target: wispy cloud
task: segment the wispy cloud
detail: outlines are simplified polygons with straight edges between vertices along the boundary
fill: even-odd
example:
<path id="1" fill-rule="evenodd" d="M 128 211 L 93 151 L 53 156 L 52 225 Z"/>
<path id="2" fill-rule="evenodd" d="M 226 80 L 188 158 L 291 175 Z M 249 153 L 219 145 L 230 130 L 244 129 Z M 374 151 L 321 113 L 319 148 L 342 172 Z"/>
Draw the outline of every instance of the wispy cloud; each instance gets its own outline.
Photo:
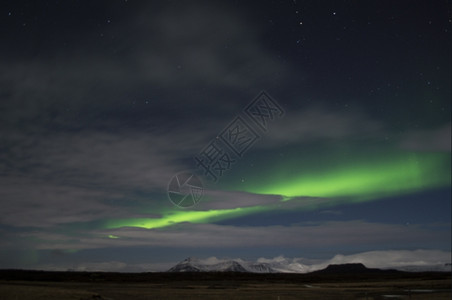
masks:
<path id="1" fill-rule="evenodd" d="M 142 199 L 136 193 L 148 193 L 148 209 L 169 205 L 167 199 L 155 199 L 155 193 L 165 193 L 168 181 L 175 173 L 186 168 L 186 164 L 180 161 L 182 154 L 195 152 L 196 142 L 188 141 L 183 132 L 178 132 L 171 136 L 152 134 L 126 132 L 115 134 L 89 131 L 79 133 L 37 137 L 18 136 L 10 137 L 9 150 L 2 152 L 0 163 L 0 194 L 4 203 L 1 208 L 2 214 L 1 219 L 3 224 L 14 226 L 38 226 L 71 222 L 81 222 L 103 217 L 117 215 L 119 207 L 114 203 L 128 201 L 132 206 L 135 199 L 138 206 Z"/>
<path id="2" fill-rule="evenodd" d="M 164 247 L 200 247 L 209 248 L 262 247 L 278 245 L 280 247 L 291 247 L 309 249 L 316 249 L 326 247 L 350 247 L 355 246 L 378 247 L 382 245 L 420 247 L 425 244 L 438 245 L 446 245 L 450 238 L 447 233 L 417 225 L 403 225 L 365 222 L 361 221 L 338 221 L 334 222 L 314 223 L 302 223 L 290 226 L 231 226 L 211 224 L 197 224 L 183 223 L 164 229 L 148 229 L 124 227 L 119 229 L 79 231 L 70 236 L 58 233 L 34 232 L 21 234 L 22 238 L 32 238 L 36 240 L 32 246 L 37 249 L 86 249 L 112 247 L 128 247 L 141 246 Z M 114 235 L 120 238 L 114 239 L 108 238 L 109 235 Z"/>
<path id="3" fill-rule="evenodd" d="M 339 140 L 349 138 L 355 138 L 365 135 L 369 138 L 381 136 L 384 126 L 382 122 L 369 116 L 363 112 L 357 110 L 353 111 L 335 111 L 319 106 L 313 106 L 302 110 L 287 112 L 284 118 L 273 124 L 270 133 L 265 138 L 263 145 L 282 144 L 300 143 L 315 140 Z"/>
<path id="4" fill-rule="evenodd" d="M 404 134 L 402 139 L 399 145 L 404 149 L 419 151 L 451 151 L 451 123 L 449 123 L 437 128 L 428 130 L 420 130 L 410 131 Z"/>

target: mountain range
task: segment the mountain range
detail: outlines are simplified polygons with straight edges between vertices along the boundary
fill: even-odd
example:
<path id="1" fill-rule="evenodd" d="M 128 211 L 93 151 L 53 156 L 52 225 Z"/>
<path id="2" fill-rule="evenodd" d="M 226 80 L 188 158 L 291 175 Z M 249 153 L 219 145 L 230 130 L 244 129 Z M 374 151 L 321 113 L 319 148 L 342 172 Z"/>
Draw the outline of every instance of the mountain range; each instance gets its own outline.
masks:
<path id="1" fill-rule="evenodd" d="M 225 260 L 214 258 L 205 260 L 189 257 L 169 269 L 168 272 L 238 272 L 261 273 L 351 273 L 366 273 L 389 272 L 394 272 L 395 270 L 382 269 L 376 268 L 367 268 L 364 264 L 360 263 L 328 264 L 312 265 L 314 266 L 305 265 L 293 259 L 280 258 L 275 260 L 268 260 L 253 262 L 246 261 L 241 259 Z M 422 266 L 402 266 L 397 268 L 398 271 L 418 272 L 427 271 L 445 271 L 450 272 L 451 268 L 450 264 L 443 265 L 438 263 L 438 265 Z"/>
<path id="2" fill-rule="evenodd" d="M 234 260 L 225 261 L 208 264 L 204 263 L 197 259 L 189 257 L 168 270 L 168 272 L 256 272 L 260 273 L 258 269 L 266 270 L 261 273 L 270 273 L 271 273 L 271 269 L 268 269 L 263 266 L 258 266 L 255 270 L 251 268 L 247 265 Z"/>
<path id="3" fill-rule="evenodd" d="M 239 272 L 262 273 L 306 273 L 310 271 L 307 267 L 301 264 L 283 260 L 269 263 L 263 262 L 248 262 L 240 259 L 236 260 L 230 260 L 207 262 L 189 257 L 168 270 L 168 272 Z M 318 272 L 372 272 L 380 269 L 370 269 L 359 263 L 354 264 L 330 265 L 325 269 L 315 271 Z"/>

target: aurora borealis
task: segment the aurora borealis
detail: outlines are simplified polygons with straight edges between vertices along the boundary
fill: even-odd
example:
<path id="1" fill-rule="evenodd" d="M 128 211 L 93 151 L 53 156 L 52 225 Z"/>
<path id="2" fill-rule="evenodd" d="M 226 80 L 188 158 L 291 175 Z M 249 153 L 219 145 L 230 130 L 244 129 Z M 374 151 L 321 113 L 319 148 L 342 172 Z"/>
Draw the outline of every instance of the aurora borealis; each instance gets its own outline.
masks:
<path id="1" fill-rule="evenodd" d="M 189 256 L 205 259 L 212 256 L 254 259 L 280 257 L 303 258 L 309 261 L 330 259 L 336 255 L 371 260 L 370 254 L 388 255 L 394 264 L 404 259 L 393 251 L 401 251 L 414 262 L 427 264 L 429 252 L 445 257 L 451 252 L 451 25 L 446 2 L 370 1 L 363 3 L 344 1 L 264 1 L 257 4 L 220 1 L 125 1 L 66 1 L 59 3 L 4 2 L 0 6 L 2 37 L 0 71 L 0 267 L 59 270 L 162 271 Z M 214 183 L 193 159 L 212 141 L 219 143 L 233 134 L 227 127 L 237 119 L 253 130 L 252 145 L 242 153 L 220 148 L 217 158 L 229 153 L 234 161 L 222 161 L 224 174 Z M 204 196 L 196 206 L 179 208 L 168 199 L 169 181 L 179 172 L 193 172 L 202 180 Z M 253 111 L 268 127 L 257 125 L 245 108 L 264 90 L 285 111 L 273 119 L 265 105 Z M 247 138 L 241 137 L 234 141 L 246 144 Z"/>
<path id="2" fill-rule="evenodd" d="M 449 156 L 441 154 L 408 153 L 391 156 L 384 156 L 371 163 L 356 161 L 352 164 L 330 170 L 325 170 L 321 172 L 311 171 L 307 173 L 301 167 L 298 174 L 291 173 L 289 177 L 283 175 L 279 178 L 272 178 L 271 182 L 267 182 L 258 187 L 246 189 L 250 192 L 266 194 L 278 194 L 288 198 L 305 196 L 312 197 L 347 197 L 353 199 L 369 199 L 412 192 L 432 188 L 446 186 L 450 183 L 450 175 L 443 167 L 450 163 Z M 284 170 L 284 165 L 279 169 Z"/>
<path id="3" fill-rule="evenodd" d="M 218 220 L 224 218 L 252 213 L 264 210 L 264 208 L 258 206 L 256 207 L 240 208 L 240 207 L 233 209 L 214 210 L 202 211 L 176 211 L 156 219 L 147 218 L 127 219 L 107 222 L 106 229 L 126 227 L 136 227 L 150 229 L 161 228 L 184 222 L 197 223 L 205 223 L 209 221 Z"/>
<path id="4" fill-rule="evenodd" d="M 299 197 L 318 198 L 328 199 L 327 204 L 329 208 L 346 203 L 357 203 L 394 196 L 414 193 L 431 189 L 449 187 L 451 180 L 450 174 L 444 166 L 450 165 L 450 156 L 443 154 L 419 153 L 406 153 L 392 154 L 391 157 L 383 157 L 374 161 L 372 165 L 356 162 L 352 168 L 348 163 L 345 167 L 332 170 L 327 169 L 322 172 L 309 172 L 309 176 L 303 175 L 307 172 L 301 168 L 300 174 L 291 173 L 287 178 L 283 175 L 271 177 L 262 172 L 259 176 L 250 177 L 258 180 L 263 178 L 271 178 L 265 182 L 245 184 L 238 187 L 251 193 L 277 195 L 277 200 L 264 206 L 259 205 L 229 209 L 222 209 L 197 211 L 196 207 L 191 210 L 171 210 L 158 218 L 137 218 L 109 221 L 104 227 L 109 228 L 136 227 L 150 229 L 166 227 L 185 222 L 196 223 L 207 223 L 229 218 L 233 218 L 255 213 L 284 209 L 283 202 Z M 291 208 L 301 210 L 318 208 L 325 205 L 324 201 L 317 205 L 315 200 L 310 202 L 309 206 L 302 205 Z M 284 171 L 289 167 L 279 165 L 278 169 Z M 273 169 L 270 174 L 282 174 Z"/>

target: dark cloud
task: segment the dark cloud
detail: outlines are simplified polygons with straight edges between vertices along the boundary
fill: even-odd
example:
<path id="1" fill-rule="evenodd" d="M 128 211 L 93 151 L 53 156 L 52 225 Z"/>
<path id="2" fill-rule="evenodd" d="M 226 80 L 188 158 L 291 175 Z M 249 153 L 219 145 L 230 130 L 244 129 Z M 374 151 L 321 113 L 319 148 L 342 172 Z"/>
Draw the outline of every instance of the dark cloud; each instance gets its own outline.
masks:
<path id="1" fill-rule="evenodd" d="M 106 27 L 102 34 L 113 40 L 112 44 L 98 42 L 97 47 L 89 47 L 94 43 L 90 34 L 80 35 L 79 40 L 73 47 L 51 57 L 39 57 L 2 61 L 0 67 L 0 79 L 6 96 L 2 104 L 2 124 L 16 125 L 25 121 L 37 126 L 51 122 L 53 126 L 62 123 L 77 127 L 74 123 L 88 121 L 89 113 L 98 112 L 92 117 L 102 123 L 112 110 L 131 110 L 127 105 L 118 105 L 118 101 L 129 104 L 134 98 L 145 98 L 154 109 L 154 117 L 159 111 L 174 105 L 185 108 L 194 106 L 216 108 L 229 105 L 239 100 L 219 94 L 218 89 L 230 90 L 260 88 L 271 82 L 267 79 L 274 73 L 282 74 L 287 72 L 286 68 L 276 62 L 272 53 L 262 47 L 257 29 L 231 8 L 218 7 L 211 4 L 197 5 L 180 4 L 176 8 L 171 5 L 155 10 L 153 5 L 148 5 L 117 23 L 113 22 Z M 216 91 L 214 100 L 190 95 L 189 100 L 184 92 L 187 87 Z M 164 90 L 167 95 L 161 101 L 152 96 L 156 90 Z M 149 90 L 150 98 L 136 90 Z M 45 42 L 38 47 L 47 47 Z M 64 116 L 72 116 L 69 121 Z M 88 114 L 82 117 L 77 114 Z"/>

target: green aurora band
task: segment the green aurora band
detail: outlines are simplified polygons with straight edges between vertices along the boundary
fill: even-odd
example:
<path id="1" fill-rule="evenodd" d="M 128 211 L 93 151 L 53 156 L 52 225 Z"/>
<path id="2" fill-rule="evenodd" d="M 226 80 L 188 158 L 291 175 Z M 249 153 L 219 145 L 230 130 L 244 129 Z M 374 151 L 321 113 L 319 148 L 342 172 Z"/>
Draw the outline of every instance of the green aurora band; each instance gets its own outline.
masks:
<path id="1" fill-rule="evenodd" d="M 239 216 L 254 213 L 268 209 L 268 208 L 261 206 L 254 206 L 250 207 L 217 210 L 199 211 L 174 211 L 166 213 L 160 218 L 133 218 L 129 219 L 113 220 L 106 222 L 105 228 L 110 229 L 126 227 L 136 227 L 150 229 L 162 228 L 184 222 L 197 223 L 205 223 L 213 221 L 217 221 L 228 218 L 231 216 Z"/>
<path id="2" fill-rule="evenodd" d="M 278 178 L 272 177 L 272 181 L 258 186 L 251 184 L 244 189 L 248 192 L 260 194 L 272 194 L 284 196 L 285 201 L 295 197 L 304 197 L 302 196 L 329 198 L 347 197 L 353 202 L 361 200 L 365 201 L 388 196 L 394 196 L 450 185 L 451 178 L 450 171 L 450 159 L 447 155 L 427 153 L 423 154 L 406 153 L 406 154 L 378 160 L 371 163 L 354 163 L 331 170 L 316 172 L 306 172 L 300 171 L 299 174 L 282 175 Z"/>
<path id="3" fill-rule="evenodd" d="M 163 228 L 184 222 L 197 223 L 208 223 L 266 211 L 284 209 L 284 202 L 301 197 L 309 197 L 312 205 L 300 205 L 299 210 L 316 209 L 322 207 L 315 204 L 315 198 L 328 198 L 328 207 L 348 203 L 364 202 L 399 195 L 404 195 L 430 189 L 450 186 L 451 182 L 449 153 L 400 153 L 395 155 L 388 155 L 382 158 L 363 160 L 358 159 L 352 163 L 344 163 L 327 168 L 321 168 L 315 172 L 304 169 L 295 162 L 291 162 L 287 165 L 281 165 L 259 175 L 255 182 L 247 181 L 246 185 L 242 185 L 230 188 L 232 190 L 239 190 L 258 194 L 279 195 L 283 198 L 282 202 L 261 206 L 241 207 L 230 209 L 200 211 L 195 210 L 185 211 L 174 209 L 164 212 L 160 218 L 135 218 L 106 221 L 104 228 L 111 229 L 126 227 L 134 227 L 150 229 Z"/>

